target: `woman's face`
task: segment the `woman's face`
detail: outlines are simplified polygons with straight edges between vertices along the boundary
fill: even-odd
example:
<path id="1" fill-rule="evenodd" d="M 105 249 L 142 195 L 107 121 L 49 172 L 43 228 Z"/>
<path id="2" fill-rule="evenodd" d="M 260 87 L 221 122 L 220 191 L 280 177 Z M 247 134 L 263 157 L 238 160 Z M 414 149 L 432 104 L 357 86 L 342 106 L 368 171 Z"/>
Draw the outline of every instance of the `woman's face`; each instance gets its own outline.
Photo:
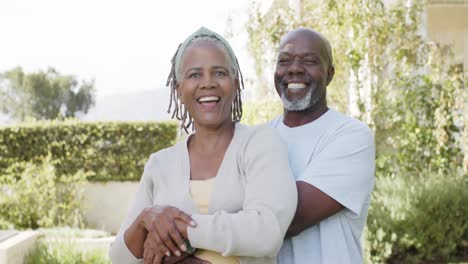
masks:
<path id="1" fill-rule="evenodd" d="M 203 40 L 194 41 L 186 50 L 181 60 L 181 70 L 180 79 L 177 83 L 177 91 L 180 99 L 183 104 L 192 117 L 197 130 L 201 127 L 212 128 L 218 128 L 224 125 L 232 124 L 231 115 L 231 106 L 236 94 L 239 84 L 230 71 L 230 62 L 227 55 L 221 47 L 211 41 Z"/>

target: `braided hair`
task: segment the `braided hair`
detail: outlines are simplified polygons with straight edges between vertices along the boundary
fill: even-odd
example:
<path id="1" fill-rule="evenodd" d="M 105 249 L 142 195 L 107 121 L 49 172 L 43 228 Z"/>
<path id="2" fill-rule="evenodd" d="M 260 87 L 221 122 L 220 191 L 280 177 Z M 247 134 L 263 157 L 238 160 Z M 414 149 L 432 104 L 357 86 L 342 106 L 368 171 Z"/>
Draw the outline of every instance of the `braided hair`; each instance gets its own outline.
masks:
<path id="1" fill-rule="evenodd" d="M 182 43 L 178 47 L 171 60 L 171 69 L 167 81 L 166 86 L 169 86 L 171 90 L 169 101 L 168 113 L 172 113 L 172 118 L 175 118 L 180 121 L 180 126 L 185 132 L 189 133 L 188 128 L 194 129 L 193 119 L 185 108 L 177 95 L 176 87 L 177 81 L 180 77 L 181 64 L 180 64 L 182 56 L 187 48 L 196 40 L 205 40 L 210 41 L 223 48 L 223 49 L 227 54 L 231 62 L 230 70 L 236 80 L 240 80 L 241 86 L 238 87 L 235 98 L 233 101 L 231 108 L 231 118 L 234 123 L 239 122 L 242 116 L 242 108 L 241 91 L 244 87 L 243 78 L 238 61 L 228 42 L 221 36 L 214 32 L 202 27 L 190 36 Z"/>

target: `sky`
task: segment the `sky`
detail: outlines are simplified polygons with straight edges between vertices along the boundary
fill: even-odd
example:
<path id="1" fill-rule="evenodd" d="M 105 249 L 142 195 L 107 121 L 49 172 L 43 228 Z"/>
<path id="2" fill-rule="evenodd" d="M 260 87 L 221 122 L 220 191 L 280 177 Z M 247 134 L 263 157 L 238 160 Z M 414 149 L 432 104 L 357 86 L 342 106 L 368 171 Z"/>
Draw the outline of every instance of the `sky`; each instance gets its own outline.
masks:
<path id="1" fill-rule="evenodd" d="M 235 36 L 229 40 L 239 59 L 243 73 L 248 77 L 254 76 L 253 63 L 247 51 L 247 33 L 243 30 L 251 0 L 171 0 L 167 1 L 149 0 L 0 0 L 0 73 L 20 65 L 27 72 L 42 70 L 53 67 L 63 74 L 74 75 L 79 79 L 94 79 L 98 95 L 109 95 L 164 87 L 170 67 L 170 60 L 179 43 L 201 26 L 205 26 L 212 30 L 224 35 L 228 18 L 231 16 L 237 29 Z"/>

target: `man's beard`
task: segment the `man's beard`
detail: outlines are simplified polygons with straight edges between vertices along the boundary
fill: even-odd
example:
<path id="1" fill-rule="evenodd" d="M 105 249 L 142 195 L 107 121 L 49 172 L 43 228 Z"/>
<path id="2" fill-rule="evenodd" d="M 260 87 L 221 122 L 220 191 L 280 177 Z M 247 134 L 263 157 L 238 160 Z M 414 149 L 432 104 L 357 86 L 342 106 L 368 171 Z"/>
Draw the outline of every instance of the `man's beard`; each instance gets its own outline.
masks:
<path id="1" fill-rule="evenodd" d="M 291 111 L 303 111 L 308 109 L 311 108 L 318 103 L 321 97 L 321 94 L 314 94 L 314 93 L 317 89 L 317 83 L 315 82 L 310 84 L 311 86 L 309 90 L 305 96 L 299 99 L 297 99 L 291 100 L 287 98 L 286 93 L 283 89 L 282 92 L 281 97 L 283 105 L 283 106 L 286 110 Z M 314 98 L 311 97 L 314 95 Z"/>

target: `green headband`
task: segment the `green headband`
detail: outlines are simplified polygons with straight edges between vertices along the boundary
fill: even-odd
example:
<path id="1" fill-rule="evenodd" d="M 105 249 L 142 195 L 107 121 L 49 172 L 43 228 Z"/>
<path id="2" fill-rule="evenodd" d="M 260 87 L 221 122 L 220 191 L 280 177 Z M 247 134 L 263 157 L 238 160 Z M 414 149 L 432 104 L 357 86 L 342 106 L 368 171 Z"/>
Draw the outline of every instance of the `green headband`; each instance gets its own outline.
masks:
<path id="1" fill-rule="evenodd" d="M 179 79 L 179 69 L 182 57 L 186 49 L 190 44 L 194 40 L 198 38 L 206 37 L 218 40 L 224 46 L 233 65 L 232 65 L 235 71 L 235 65 L 237 64 L 237 60 L 235 55 L 231 47 L 227 41 L 220 35 L 204 27 L 202 27 L 189 36 L 180 46 L 177 52 L 175 59 L 175 71 L 176 79 Z"/>

